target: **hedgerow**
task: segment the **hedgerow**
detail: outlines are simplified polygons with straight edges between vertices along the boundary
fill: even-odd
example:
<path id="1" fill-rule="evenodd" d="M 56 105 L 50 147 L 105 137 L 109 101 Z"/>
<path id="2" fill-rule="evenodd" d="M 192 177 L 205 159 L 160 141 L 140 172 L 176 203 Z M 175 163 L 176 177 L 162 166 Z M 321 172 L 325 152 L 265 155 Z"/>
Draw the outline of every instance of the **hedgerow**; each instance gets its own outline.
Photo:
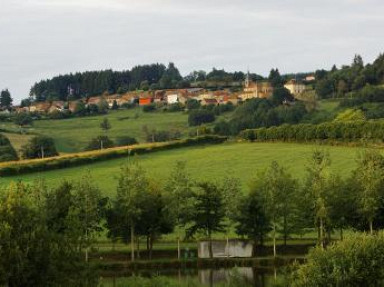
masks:
<path id="1" fill-rule="evenodd" d="M 272 141 L 276 140 L 281 141 L 306 142 L 311 141 L 331 141 L 352 142 L 365 141 L 382 143 L 384 139 L 384 121 L 352 121 L 348 122 L 327 122 L 316 125 L 312 124 L 301 124 L 291 125 L 285 124 L 280 126 L 267 128 L 251 129 L 245 130 L 240 133 L 240 137 L 246 140 L 255 141 Z"/>

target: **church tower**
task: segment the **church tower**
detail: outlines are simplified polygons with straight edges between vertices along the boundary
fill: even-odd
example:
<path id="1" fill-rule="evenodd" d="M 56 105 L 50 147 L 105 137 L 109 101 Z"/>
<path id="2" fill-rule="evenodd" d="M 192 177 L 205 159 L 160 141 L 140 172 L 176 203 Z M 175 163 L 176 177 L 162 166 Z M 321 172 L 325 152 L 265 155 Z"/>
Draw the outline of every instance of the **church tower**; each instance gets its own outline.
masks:
<path id="1" fill-rule="evenodd" d="M 249 70 L 248 70 L 245 81 L 245 88 L 249 88 L 250 84 L 250 75 Z"/>

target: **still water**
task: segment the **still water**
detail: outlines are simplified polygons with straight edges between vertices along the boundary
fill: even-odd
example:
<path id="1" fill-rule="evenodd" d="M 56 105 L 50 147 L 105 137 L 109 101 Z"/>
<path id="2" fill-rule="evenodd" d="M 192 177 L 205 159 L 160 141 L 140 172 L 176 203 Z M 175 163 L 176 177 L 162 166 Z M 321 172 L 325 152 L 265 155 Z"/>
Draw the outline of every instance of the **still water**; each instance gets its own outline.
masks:
<path id="1" fill-rule="evenodd" d="M 180 270 L 142 271 L 135 274 L 126 274 L 114 277 L 115 276 L 102 277 L 100 280 L 100 286 L 107 287 L 115 287 L 134 286 L 132 276 L 138 276 L 146 278 L 155 278 L 159 276 L 168 279 L 173 284 L 170 286 L 204 286 L 215 287 L 232 286 L 253 287 L 271 287 L 282 282 L 283 278 L 277 274 L 276 270 L 267 268 L 263 269 L 259 268 L 245 267 L 234 267 L 236 268 L 220 269 L 184 269 Z"/>

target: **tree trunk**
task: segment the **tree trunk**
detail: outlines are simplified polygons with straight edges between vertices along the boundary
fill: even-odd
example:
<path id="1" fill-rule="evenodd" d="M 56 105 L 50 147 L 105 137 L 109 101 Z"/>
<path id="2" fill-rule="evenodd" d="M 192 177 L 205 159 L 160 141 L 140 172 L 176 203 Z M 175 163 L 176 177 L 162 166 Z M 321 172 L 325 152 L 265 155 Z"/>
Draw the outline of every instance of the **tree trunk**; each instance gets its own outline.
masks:
<path id="1" fill-rule="evenodd" d="M 323 220 L 324 219 L 320 218 L 320 245 L 323 250 L 324 248 L 324 238 L 323 240 L 324 236 L 323 233 L 324 231 Z"/>
<path id="2" fill-rule="evenodd" d="M 370 234 L 373 235 L 373 222 L 374 221 L 370 220 L 369 225 L 370 230 Z"/>
<path id="3" fill-rule="evenodd" d="M 44 148 L 45 147 L 41 146 L 41 158 L 44 159 Z"/>
<path id="4" fill-rule="evenodd" d="M 154 235 L 152 234 L 150 237 L 150 243 L 149 241 L 150 247 L 150 251 L 149 256 L 151 261 L 152 260 L 153 250 Z"/>
<path id="5" fill-rule="evenodd" d="M 85 262 L 88 263 L 88 229 L 86 229 L 86 242 L 85 257 Z"/>
<path id="6" fill-rule="evenodd" d="M 178 256 L 178 260 L 182 259 L 181 258 L 181 254 L 180 241 L 180 226 L 177 227 L 178 231 L 176 232 L 178 232 L 177 237 L 177 246 Z"/>
<path id="7" fill-rule="evenodd" d="M 137 258 L 140 259 L 140 236 L 137 236 Z"/>
<path id="8" fill-rule="evenodd" d="M 275 259 L 277 255 L 276 246 L 276 225 L 277 224 L 273 223 L 273 254 Z"/>
<path id="9" fill-rule="evenodd" d="M 228 259 L 229 257 L 229 239 L 227 234 L 226 239 L 226 253 Z"/>
<path id="10" fill-rule="evenodd" d="M 135 246 L 134 237 L 135 239 L 134 232 L 134 226 L 131 222 L 131 261 L 134 262 L 135 258 Z"/>
<path id="11" fill-rule="evenodd" d="M 287 219 L 285 215 L 284 217 L 284 246 L 288 245 L 287 244 L 287 236 L 288 238 L 287 232 L 287 228 L 288 230 L 287 225 Z"/>
<path id="12" fill-rule="evenodd" d="M 343 241 L 343 228 L 340 228 L 340 240 Z"/>
<path id="13" fill-rule="evenodd" d="M 212 258 L 213 258 L 213 254 L 212 245 L 211 233 L 209 232 L 208 232 L 209 248 L 209 257 Z"/>

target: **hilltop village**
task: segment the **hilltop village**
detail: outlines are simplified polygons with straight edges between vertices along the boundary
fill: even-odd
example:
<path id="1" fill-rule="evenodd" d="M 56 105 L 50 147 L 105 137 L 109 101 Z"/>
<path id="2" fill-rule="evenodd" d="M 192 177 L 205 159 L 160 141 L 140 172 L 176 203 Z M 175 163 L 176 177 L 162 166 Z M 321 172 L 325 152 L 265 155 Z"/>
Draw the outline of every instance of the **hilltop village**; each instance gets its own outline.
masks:
<path id="1" fill-rule="evenodd" d="M 188 100 L 195 100 L 199 102 L 201 106 L 230 104 L 237 105 L 247 100 L 255 98 L 271 98 L 274 88 L 268 80 L 252 81 L 248 73 L 241 90 L 237 92 L 233 92 L 229 89 L 222 89 L 213 91 L 203 88 L 166 89 L 162 90 L 146 91 L 141 90 L 133 91 L 122 94 L 113 94 L 105 93 L 99 96 L 87 97 L 79 100 L 34 102 L 27 106 L 14 106 L 16 112 L 48 113 L 46 114 L 69 111 L 73 113 L 78 105 L 84 105 L 87 107 L 94 105 L 99 105 L 103 102 L 107 104 L 109 109 L 135 105 L 144 106 L 153 105 L 170 105 L 177 104 L 185 106 Z M 283 86 L 295 97 L 299 97 L 308 89 L 313 89 L 308 84 L 315 80 L 315 76 L 307 76 L 304 80 L 300 81 L 293 79 L 287 81 Z M 68 99 L 73 92 L 72 88 L 68 88 Z"/>

